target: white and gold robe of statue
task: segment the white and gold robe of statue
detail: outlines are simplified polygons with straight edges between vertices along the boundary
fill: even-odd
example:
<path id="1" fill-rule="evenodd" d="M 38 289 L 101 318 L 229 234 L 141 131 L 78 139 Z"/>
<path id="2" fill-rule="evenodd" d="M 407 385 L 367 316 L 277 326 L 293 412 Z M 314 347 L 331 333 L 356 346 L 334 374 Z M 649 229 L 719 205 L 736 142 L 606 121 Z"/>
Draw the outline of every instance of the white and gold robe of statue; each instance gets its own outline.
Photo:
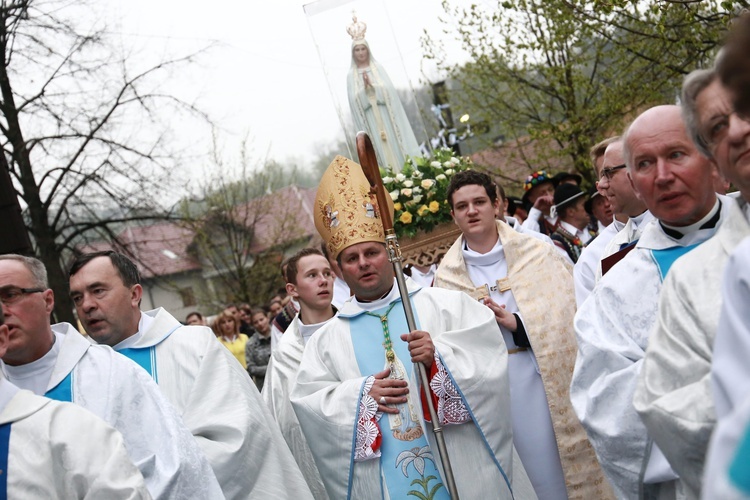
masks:
<path id="1" fill-rule="evenodd" d="M 290 396 L 294 385 L 305 348 L 305 343 L 300 330 L 299 313 L 293 320 L 281 338 L 269 361 L 264 384 L 261 395 L 280 429 L 313 495 L 316 500 L 327 500 L 328 496 L 308 445 L 290 401 Z"/>
<path id="2" fill-rule="evenodd" d="M 430 333 L 436 350 L 472 419 L 462 424 L 444 426 L 443 431 L 459 494 L 466 499 L 490 497 L 498 499 L 532 499 L 536 497 L 513 445 L 507 372 L 507 353 L 501 337 L 497 335 L 494 317 L 490 310 L 462 293 L 432 288 L 421 288 L 408 278 L 410 296 L 420 329 Z M 365 382 L 372 373 L 360 373 L 352 335 L 373 335 L 382 340 L 384 331 L 350 331 L 350 320 L 343 316 L 361 314 L 363 310 L 353 298 L 343 305 L 338 315 L 315 335 L 306 347 L 291 400 L 330 497 L 338 499 L 351 498 L 363 500 L 389 498 L 387 490 L 382 489 L 381 462 L 377 455 L 355 462 L 357 420 Z M 423 420 L 422 407 L 417 413 L 433 459 L 440 466 L 431 424 Z M 389 295 L 378 302 L 385 306 L 400 299 L 395 283 Z M 379 427 L 387 429 L 389 417 L 384 414 Z M 400 342 L 400 332 L 390 333 L 393 343 Z M 410 383 L 410 394 L 418 395 L 419 388 Z M 424 450 L 411 450 L 417 455 L 422 456 Z"/>
<path id="3" fill-rule="evenodd" d="M 218 341 L 210 328 L 201 326 L 184 326 L 163 308 L 142 313 L 141 325 L 146 325 L 144 330 L 118 344 L 115 349 L 139 363 L 143 362 L 165 396 L 175 407 L 208 459 L 227 499 L 248 498 L 312 498 L 309 490 L 281 434 L 247 373 L 233 355 Z"/>
<path id="4" fill-rule="evenodd" d="M 668 267 L 658 267 L 654 256 L 662 251 L 683 252 L 713 236 L 725 217 L 732 201 L 721 196 L 720 218 L 715 227 L 706 229 L 694 229 L 678 239 L 668 236 L 656 220 L 649 223 L 643 230 L 635 249 L 610 269 L 575 315 L 575 329 L 578 340 L 578 354 L 570 390 L 572 404 L 596 451 L 602 466 L 618 497 L 624 499 L 637 498 L 646 490 L 670 490 L 681 486 L 674 482 L 678 477 L 670 467 L 660 450 L 653 444 L 643 423 L 633 407 L 633 396 L 651 330 L 657 321 L 659 297 L 662 287 L 662 271 L 668 271 Z M 696 227 L 711 219 L 715 213 L 713 209 Z"/>
<path id="5" fill-rule="evenodd" d="M 8 379 L 20 387 L 55 400 L 71 402 L 86 409 L 119 431 L 122 435 L 130 458 L 140 470 L 151 495 L 155 498 L 221 498 L 221 491 L 208 463 L 175 410 L 163 396 L 156 385 L 143 370 L 107 346 L 94 345 L 67 322 L 51 326 L 57 344 L 44 358 L 20 367 L 3 366 Z M 18 378 L 14 375 L 34 368 L 35 363 L 50 361 L 53 366 L 52 372 Z M 39 381 L 39 376 L 50 378 Z M 54 355 L 57 359 L 46 359 Z"/>
<path id="6" fill-rule="evenodd" d="M 524 234 L 513 231 L 507 224 L 497 220 L 498 241 L 494 249 L 484 255 L 465 249 L 463 236 L 459 237 L 443 259 L 437 273 L 435 286 L 462 291 L 477 298 L 486 293 L 476 287 L 507 284 L 507 291 L 493 290 L 490 295 L 496 303 L 505 305 L 507 311 L 519 314 L 532 349 L 518 351 L 510 332 L 494 323 L 494 331 L 512 352 L 508 360 L 514 440 L 515 445 L 539 498 L 601 499 L 613 497 L 584 430 L 575 416 L 568 397 L 568 391 L 577 349 L 572 324 L 575 308 L 571 267 L 550 245 Z"/>
<path id="7" fill-rule="evenodd" d="M 0 498 L 32 500 L 65 499 L 151 499 L 140 472 L 128 457 L 122 435 L 95 415 L 73 404 L 50 400 L 17 388 L 0 376 Z"/>
<path id="8" fill-rule="evenodd" d="M 710 437 L 716 421 L 711 391 L 711 364 L 714 339 L 717 332 L 721 307 L 721 284 L 724 268 L 729 256 L 745 236 L 750 235 L 750 227 L 736 200 L 730 198 L 724 221 L 712 238 L 677 260 L 671 268 L 663 284 L 660 297 L 658 318 L 649 338 L 648 347 L 636 388 L 633 404 L 649 432 L 685 485 L 687 494 L 692 498 L 699 497 L 705 457 Z"/>

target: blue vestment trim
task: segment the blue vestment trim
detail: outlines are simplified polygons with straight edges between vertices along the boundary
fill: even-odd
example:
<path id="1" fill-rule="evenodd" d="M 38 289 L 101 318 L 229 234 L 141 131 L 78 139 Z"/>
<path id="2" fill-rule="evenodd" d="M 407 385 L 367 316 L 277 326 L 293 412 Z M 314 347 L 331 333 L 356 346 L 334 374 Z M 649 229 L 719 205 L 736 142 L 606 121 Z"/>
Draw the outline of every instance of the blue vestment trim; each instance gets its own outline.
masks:
<path id="1" fill-rule="evenodd" d="M 731 463 L 729 469 L 729 477 L 733 485 L 743 493 L 747 495 L 750 494 L 750 426 L 749 426 L 737 449 L 736 454 Z"/>
<path id="2" fill-rule="evenodd" d="M 45 393 L 45 397 L 55 400 L 65 402 L 73 402 L 72 393 L 72 370 L 58 385 Z"/>
<path id="3" fill-rule="evenodd" d="M 0 425 L 0 500 L 6 500 L 7 498 L 8 461 L 9 453 L 9 444 L 11 428 L 11 423 L 8 423 Z"/>
<path id="4" fill-rule="evenodd" d="M 699 243 L 687 246 L 678 246 L 665 249 L 651 250 L 652 257 L 660 273 L 662 282 L 663 282 L 671 267 L 677 259 L 684 255 L 701 244 Z"/>
<path id="5" fill-rule="evenodd" d="M 158 383 L 158 380 L 156 366 L 156 346 L 149 346 L 151 347 L 139 348 L 128 348 L 116 351 L 135 362 L 150 374 L 154 380 Z"/>

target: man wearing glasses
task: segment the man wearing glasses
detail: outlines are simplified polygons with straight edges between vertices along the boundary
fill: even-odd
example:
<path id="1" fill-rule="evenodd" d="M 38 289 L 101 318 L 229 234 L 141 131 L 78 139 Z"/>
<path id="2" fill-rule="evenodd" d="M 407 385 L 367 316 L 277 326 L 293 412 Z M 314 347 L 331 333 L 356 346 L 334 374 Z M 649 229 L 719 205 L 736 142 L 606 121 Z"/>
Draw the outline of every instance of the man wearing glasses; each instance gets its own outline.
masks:
<path id="1" fill-rule="evenodd" d="M 718 175 L 715 166 L 698 151 L 688 135 L 678 106 L 658 106 L 643 112 L 630 126 L 622 139 L 626 170 L 622 168 L 611 177 L 627 174 L 640 198 L 656 219 L 645 226 L 634 249 L 608 271 L 576 313 L 574 322 L 579 348 L 570 392 L 572 404 L 584 427 L 618 498 L 661 497 L 686 488 L 652 439 L 632 403 L 646 348 L 652 328 L 656 324 L 662 283 L 673 262 L 713 236 L 726 218 L 733 200 L 714 193 L 714 182 Z"/>
<path id="2" fill-rule="evenodd" d="M 75 403 L 101 418 L 123 435 L 129 457 L 141 471 L 151 495 L 155 498 L 223 498 L 220 487 L 207 460 L 174 409 L 162 396 L 158 387 L 143 369 L 107 347 L 93 345 L 66 322 L 51 326 L 49 320 L 54 304 L 54 293 L 48 286 L 46 270 L 40 260 L 11 254 L 0 256 L 0 298 L 9 335 L 8 349 L 3 357 L 5 377 L 16 386 L 53 399 Z"/>

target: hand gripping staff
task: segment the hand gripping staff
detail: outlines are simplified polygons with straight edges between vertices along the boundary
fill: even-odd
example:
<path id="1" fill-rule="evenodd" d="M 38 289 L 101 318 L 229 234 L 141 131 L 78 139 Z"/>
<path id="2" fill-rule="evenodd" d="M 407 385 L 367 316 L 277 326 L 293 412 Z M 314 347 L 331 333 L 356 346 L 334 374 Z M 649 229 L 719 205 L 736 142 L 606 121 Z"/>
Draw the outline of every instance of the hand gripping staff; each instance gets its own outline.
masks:
<path id="1" fill-rule="evenodd" d="M 369 136 L 364 132 L 358 132 L 356 139 L 357 150 L 359 161 L 371 187 L 375 192 L 385 235 L 385 242 L 389 257 L 389 261 L 392 263 L 409 331 L 413 332 L 417 329 L 408 293 L 402 266 L 402 257 L 399 244 L 393 228 L 393 223 L 388 206 L 388 200 L 377 163 L 376 155 Z M 430 387 L 426 369 L 422 363 L 416 363 L 423 389 L 428 393 L 426 399 L 433 427 L 433 431 L 435 438 L 448 492 L 453 500 L 458 500 L 459 498 L 442 430 L 433 401 L 428 392 Z"/>

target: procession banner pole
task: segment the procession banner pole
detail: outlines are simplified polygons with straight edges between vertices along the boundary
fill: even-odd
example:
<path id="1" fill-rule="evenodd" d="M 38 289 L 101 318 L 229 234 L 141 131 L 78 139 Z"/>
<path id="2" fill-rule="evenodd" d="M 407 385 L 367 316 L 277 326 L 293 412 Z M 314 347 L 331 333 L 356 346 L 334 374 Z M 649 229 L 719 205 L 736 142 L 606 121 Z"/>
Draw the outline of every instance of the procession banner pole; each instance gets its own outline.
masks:
<path id="1" fill-rule="evenodd" d="M 402 266 L 402 257 L 399 244 L 393 226 L 393 221 L 388 206 L 388 200 L 382 180 L 374 149 L 368 135 L 364 132 L 358 132 L 356 139 L 356 146 L 360 164 L 377 199 L 381 221 L 384 227 L 386 247 L 389 255 L 389 261 L 392 263 L 408 326 L 410 332 L 417 330 Z M 442 428 L 429 391 L 430 386 L 426 368 L 422 363 L 416 363 L 422 386 L 425 391 L 427 404 L 432 423 L 435 438 L 448 492 L 453 500 L 458 500 L 459 498 Z"/>

